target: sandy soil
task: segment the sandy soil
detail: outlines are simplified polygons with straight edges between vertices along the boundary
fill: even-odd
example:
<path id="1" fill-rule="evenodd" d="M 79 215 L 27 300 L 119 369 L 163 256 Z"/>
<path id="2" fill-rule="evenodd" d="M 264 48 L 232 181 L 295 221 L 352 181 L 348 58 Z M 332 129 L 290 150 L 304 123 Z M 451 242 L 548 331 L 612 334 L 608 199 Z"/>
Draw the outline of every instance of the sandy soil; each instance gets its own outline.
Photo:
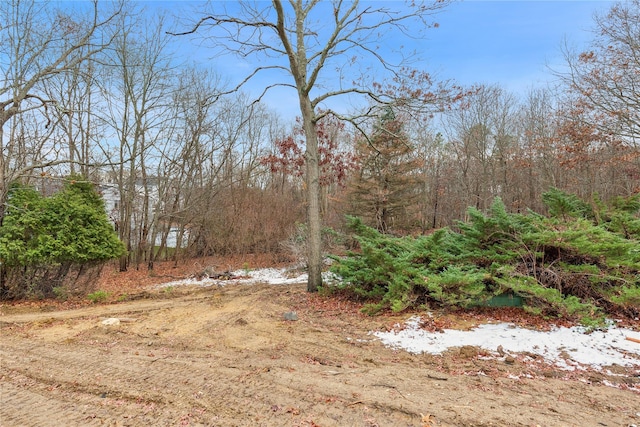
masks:
<path id="1" fill-rule="evenodd" d="M 306 293 L 303 284 L 281 286 L 243 285 L 203 288 L 171 288 L 128 295 L 129 301 L 46 312 L 47 306 L 0 306 L 0 425 L 4 427 L 23 426 L 490 426 L 621 426 L 640 425 L 640 394 L 606 386 L 607 376 L 593 372 L 578 380 L 552 368 L 536 371 L 519 361 L 484 360 L 477 350 L 461 348 L 441 356 L 417 355 L 385 348 L 367 332 L 387 328 L 407 316 L 365 317 L 351 304 Z M 120 318 L 121 324 L 107 327 L 101 323 L 105 318 Z M 296 311 L 298 321 L 285 321 L 282 313 Z M 531 379 L 511 379 L 509 374 L 530 374 Z M 637 385 L 639 378 L 625 378 Z"/>

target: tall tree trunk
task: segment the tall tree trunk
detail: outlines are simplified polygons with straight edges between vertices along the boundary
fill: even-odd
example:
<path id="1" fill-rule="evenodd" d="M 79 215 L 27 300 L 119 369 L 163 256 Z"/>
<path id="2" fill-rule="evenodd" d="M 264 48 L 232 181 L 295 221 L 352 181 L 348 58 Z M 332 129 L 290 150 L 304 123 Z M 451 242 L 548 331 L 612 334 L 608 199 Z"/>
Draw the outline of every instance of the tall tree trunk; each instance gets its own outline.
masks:
<path id="1" fill-rule="evenodd" d="M 306 150 L 305 154 L 306 162 L 306 177 L 308 228 L 308 277 L 307 290 L 315 293 L 322 284 L 322 251 L 320 199 L 320 185 L 319 178 L 320 174 L 319 165 L 319 155 L 316 123 L 314 120 L 314 113 L 309 97 L 302 94 L 300 96 L 301 109 L 303 114 L 303 124 L 306 140 Z"/>

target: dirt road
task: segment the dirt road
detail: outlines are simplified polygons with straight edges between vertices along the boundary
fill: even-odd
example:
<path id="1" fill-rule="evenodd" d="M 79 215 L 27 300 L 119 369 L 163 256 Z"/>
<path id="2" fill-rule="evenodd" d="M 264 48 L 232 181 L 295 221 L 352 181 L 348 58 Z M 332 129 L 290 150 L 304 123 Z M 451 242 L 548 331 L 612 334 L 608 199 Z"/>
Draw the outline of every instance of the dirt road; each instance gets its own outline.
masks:
<path id="1" fill-rule="evenodd" d="M 453 352 L 444 356 L 414 355 L 385 348 L 367 332 L 387 326 L 398 319 L 362 316 L 352 309 L 323 305 L 321 297 L 308 295 L 302 286 L 231 285 L 201 289 L 174 289 L 153 294 L 144 299 L 67 311 L 14 313 L 5 311 L 0 314 L 0 425 L 4 427 L 25 426 L 469 426 L 619 426 L 640 425 L 640 396 L 635 392 L 604 386 L 602 377 L 593 376 L 591 383 L 562 379 L 562 372 L 536 372 L 533 379 L 510 379 L 509 374 L 530 368 Z M 298 321 L 285 321 L 282 313 L 296 311 Z M 104 318 L 120 318 L 120 325 L 103 326 Z"/>

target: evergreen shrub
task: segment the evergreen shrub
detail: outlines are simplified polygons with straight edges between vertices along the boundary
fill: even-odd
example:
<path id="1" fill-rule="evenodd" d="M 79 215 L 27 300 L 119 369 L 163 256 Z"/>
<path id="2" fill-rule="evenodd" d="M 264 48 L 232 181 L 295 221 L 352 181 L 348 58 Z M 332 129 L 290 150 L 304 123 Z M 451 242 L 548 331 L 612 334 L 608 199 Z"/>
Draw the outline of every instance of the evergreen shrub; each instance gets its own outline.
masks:
<path id="1" fill-rule="evenodd" d="M 91 184 L 76 177 L 69 177 L 62 190 L 49 197 L 43 197 L 35 189 L 17 184 L 11 187 L 7 207 L 0 231 L 0 289 L 2 298 L 47 297 L 59 295 L 63 286 L 75 281 L 91 268 L 99 267 L 105 261 L 121 256 L 126 251 L 108 220 L 102 199 Z"/>
<path id="2" fill-rule="evenodd" d="M 474 208 L 468 210 L 469 221 L 459 223 L 455 229 L 443 228 L 428 236 L 410 237 L 397 237 L 386 235 L 364 225 L 360 219 L 349 216 L 348 224 L 360 248 L 336 258 L 332 271 L 342 279 L 335 286 L 367 301 L 365 311 L 374 312 L 384 309 L 401 310 L 423 306 L 436 307 L 469 307 L 485 303 L 495 296 L 511 292 L 524 300 L 526 310 L 546 316 L 575 319 L 589 325 L 600 324 L 606 315 L 636 318 L 640 313 L 640 237 L 638 233 L 640 198 L 617 199 L 609 206 L 599 203 L 588 204 L 574 196 L 552 188 L 543 198 L 549 209 L 549 217 L 532 212 L 521 214 L 508 213 L 502 201 L 497 197 L 488 212 L 484 213 Z"/>

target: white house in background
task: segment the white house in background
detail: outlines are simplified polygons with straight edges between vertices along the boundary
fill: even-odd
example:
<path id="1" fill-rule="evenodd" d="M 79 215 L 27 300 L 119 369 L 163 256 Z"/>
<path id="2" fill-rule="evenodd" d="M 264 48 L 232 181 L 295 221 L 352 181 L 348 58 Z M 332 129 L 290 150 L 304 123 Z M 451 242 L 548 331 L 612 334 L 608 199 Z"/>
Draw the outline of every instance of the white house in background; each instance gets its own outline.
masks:
<path id="1" fill-rule="evenodd" d="M 103 182 L 95 186 L 96 190 L 102 195 L 109 220 L 115 227 L 119 216 L 120 202 L 120 193 L 116 184 L 110 179 L 108 174 L 100 174 L 98 179 Z M 36 189 L 44 196 L 49 196 L 55 193 L 61 189 L 65 181 L 64 177 L 45 175 L 35 180 L 33 184 Z M 160 199 L 158 182 L 158 178 L 150 177 L 147 180 L 147 186 L 149 193 L 149 202 L 150 206 L 156 206 Z M 180 227 L 171 225 L 167 236 L 166 247 L 171 248 L 176 248 Z M 136 200 L 142 200 L 145 194 L 144 187 L 140 180 L 135 184 Z M 186 229 L 182 241 L 182 247 L 186 247 L 190 230 Z M 161 236 L 157 236 L 153 245 L 158 247 L 161 243 Z"/>
<path id="2" fill-rule="evenodd" d="M 111 223 L 115 226 L 118 219 L 121 200 L 117 184 L 109 183 L 97 185 L 98 190 L 102 195 L 105 205 L 105 209 Z M 155 180 L 148 180 L 149 202 L 150 206 L 155 206 L 159 200 L 158 186 Z M 179 231 L 179 227 L 172 225 L 167 236 L 166 247 L 171 248 L 176 248 Z M 144 186 L 136 182 L 135 187 L 136 194 L 141 198 L 144 196 Z M 181 247 L 186 247 L 188 238 L 188 230 L 186 230 L 181 243 Z M 153 246 L 158 246 L 161 244 L 162 236 L 157 235 Z"/>
<path id="3" fill-rule="evenodd" d="M 117 185 L 113 184 L 101 184 L 96 187 L 101 194 L 105 204 L 105 209 L 111 223 L 115 225 L 118 215 L 117 215 L 120 205 L 120 197 Z"/>

